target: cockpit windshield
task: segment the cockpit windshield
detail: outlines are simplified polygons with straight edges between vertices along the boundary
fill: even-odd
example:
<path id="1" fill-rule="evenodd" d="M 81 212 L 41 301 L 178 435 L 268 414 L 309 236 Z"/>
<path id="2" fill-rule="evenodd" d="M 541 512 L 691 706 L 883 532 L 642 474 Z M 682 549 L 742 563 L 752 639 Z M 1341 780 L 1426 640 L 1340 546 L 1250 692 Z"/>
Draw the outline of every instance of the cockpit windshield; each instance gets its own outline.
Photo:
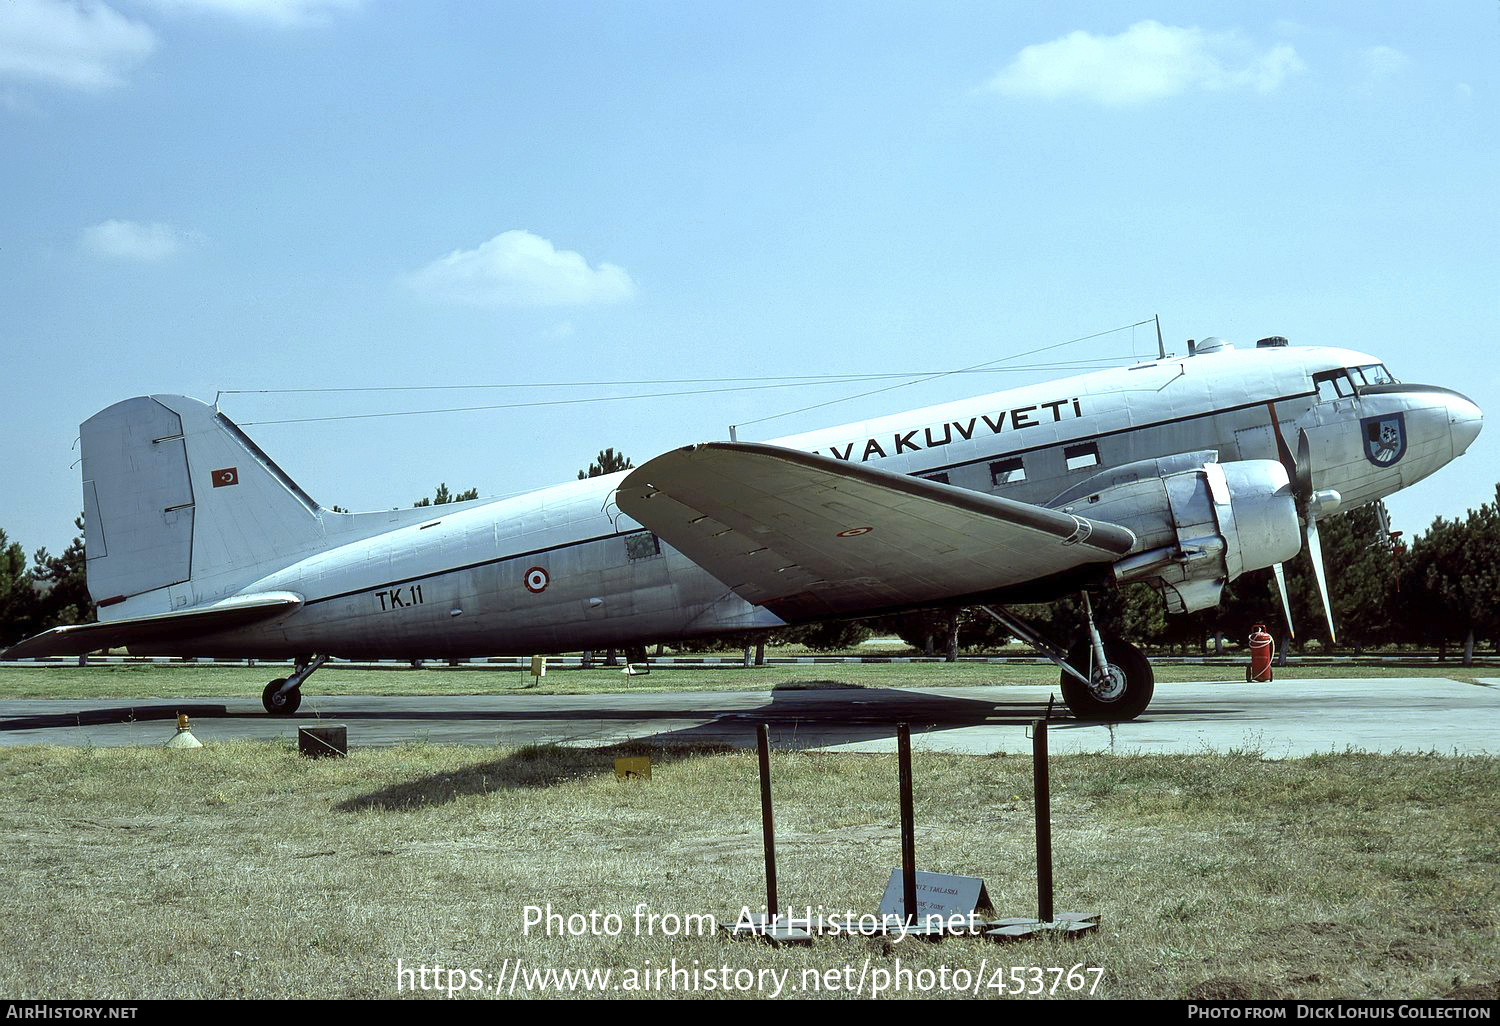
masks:
<path id="1" fill-rule="evenodd" d="M 1350 372 L 1356 384 L 1393 384 L 1397 381 L 1382 364 L 1378 363 L 1351 368 Z"/>
<path id="2" fill-rule="evenodd" d="M 1321 372 L 1312 375 L 1319 402 L 1328 402 L 1343 398 L 1351 398 L 1358 394 L 1360 386 L 1393 384 L 1397 381 L 1381 363 L 1358 366 Z"/>

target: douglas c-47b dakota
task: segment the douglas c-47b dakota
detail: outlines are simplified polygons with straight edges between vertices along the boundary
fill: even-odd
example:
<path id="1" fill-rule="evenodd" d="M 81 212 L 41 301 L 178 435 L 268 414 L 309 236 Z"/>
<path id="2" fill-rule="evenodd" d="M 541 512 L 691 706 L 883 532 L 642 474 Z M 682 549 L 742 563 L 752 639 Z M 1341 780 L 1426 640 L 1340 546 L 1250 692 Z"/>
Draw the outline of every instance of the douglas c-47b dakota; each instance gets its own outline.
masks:
<path id="1" fill-rule="evenodd" d="M 1340 348 L 1291 347 L 1279 336 L 1242 350 L 1209 338 L 1188 353 L 761 443 L 709 442 L 669 451 L 632 470 L 502 499 L 368 513 L 339 513 L 317 503 L 216 407 L 177 394 L 132 398 L 101 411 L 81 426 L 87 577 L 101 622 L 53 629 L 13 646 L 4 658 L 83 653 L 121 645 L 138 654 L 292 659 L 295 671 L 264 689 L 267 711 L 290 715 L 310 674 L 329 658 L 452 658 L 622 647 L 938 605 L 979 605 L 1061 665 L 1063 698 L 1080 719 L 1128 720 L 1145 710 L 1154 689 L 1151 667 L 1138 648 L 1094 626 L 1066 650 L 1028 627 L 1004 607 L 1140 580 L 1155 586 L 1173 613 L 1213 607 L 1226 583 L 1248 571 L 1280 566 L 1307 548 L 1328 610 L 1317 523 L 1332 512 L 1370 503 L 1423 479 L 1466 451 L 1482 428 L 1481 410 L 1448 388 L 1399 382 L 1375 356 Z"/>

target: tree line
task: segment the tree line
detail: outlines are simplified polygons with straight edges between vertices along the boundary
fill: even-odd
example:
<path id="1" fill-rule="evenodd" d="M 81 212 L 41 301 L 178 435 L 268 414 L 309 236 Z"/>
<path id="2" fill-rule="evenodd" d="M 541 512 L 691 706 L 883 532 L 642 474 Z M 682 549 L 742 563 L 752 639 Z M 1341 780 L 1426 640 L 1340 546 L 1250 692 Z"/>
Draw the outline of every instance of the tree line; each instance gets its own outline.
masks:
<path id="1" fill-rule="evenodd" d="M 45 548 L 35 551 L 30 564 L 21 543 L 10 540 L 4 530 L 0 528 L 0 648 L 54 626 L 86 623 L 95 620 L 95 607 L 86 587 L 84 545 L 80 533 L 60 556 L 52 556 Z M 82 533 L 84 523 L 80 517 L 75 520 L 76 529 Z"/>
<path id="2" fill-rule="evenodd" d="M 1463 652 L 1466 661 L 1478 644 L 1500 642 L 1500 493 L 1497 484 L 1495 500 L 1452 520 L 1441 517 L 1408 545 L 1384 530 L 1385 514 L 1378 503 L 1319 520 L 1339 650 L 1401 644 Z M 1323 652 L 1333 648 L 1307 555 L 1301 554 L 1285 567 L 1296 638 L 1290 639 L 1271 571 L 1250 572 L 1226 587 L 1219 606 L 1188 615 L 1166 616 L 1160 599 L 1149 586 L 1140 583 L 1108 591 L 1094 599 L 1095 615 L 1111 632 L 1157 650 L 1202 651 L 1215 636 L 1242 643 L 1256 623 L 1300 649 L 1315 641 Z M 8 645 L 53 626 L 91 622 L 96 612 L 86 586 L 82 517 L 74 521 L 80 533 L 60 556 L 38 549 L 28 562 L 24 548 L 0 529 L 0 645 Z M 990 649 L 1006 644 L 1008 633 L 978 608 L 940 608 L 872 619 L 821 623 L 721 641 L 720 647 L 760 642 L 802 644 L 816 651 L 845 649 L 877 633 L 894 633 L 918 650 L 952 656 L 961 650 Z M 1080 603 L 1069 598 L 1051 604 L 1012 607 L 1014 612 L 1065 646 L 1081 634 L 1085 620 Z M 630 468 L 629 459 L 606 449 L 580 478 Z M 436 494 L 413 505 L 426 506 L 477 498 L 477 489 L 454 494 L 442 483 Z"/>

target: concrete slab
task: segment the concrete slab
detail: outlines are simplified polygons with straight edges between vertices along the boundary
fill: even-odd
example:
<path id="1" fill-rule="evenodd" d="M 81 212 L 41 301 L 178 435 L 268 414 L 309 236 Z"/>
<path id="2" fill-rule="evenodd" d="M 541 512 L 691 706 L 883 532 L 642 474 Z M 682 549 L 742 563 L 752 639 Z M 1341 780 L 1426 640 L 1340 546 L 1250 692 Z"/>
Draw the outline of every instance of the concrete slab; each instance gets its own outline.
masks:
<path id="1" fill-rule="evenodd" d="M 1500 754 L 1500 688 L 1435 678 L 1301 680 L 1256 684 L 1234 682 L 1160 684 L 1146 714 L 1137 720 L 1111 726 L 1068 720 L 1049 724 L 1049 750 L 1055 754 L 1098 752 L 1129 753 L 1182 753 L 1198 751 L 1252 751 L 1272 759 L 1351 750 L 1387 753 Z M 934 751 L 981 753 L 1029 753 L 1029 741 L 1014 736 L 1014 729 L 978 724 L 923 734 L 920 745 Z M 834 744 L 829 748 L 848 751 L 896 751 L 895 739 Z M 1009 693 L 1019 688 L 970 688 L 966 692 Z"/>
<path id="2" fill-rule="evenodd" d="M 234 739 L 295 741 L 298 728 L 324 721 L 347 725 L 350 749 L 411 742 L 513 746 L 540 743 L 596 747 L 627 740 L 666 744 L 754 746 L 756 724 L 768 722 L 775 746 L 852 751 L 895 751 L 895 723 L 910 723 L 917 749 L 981 754 L 1031 751 L 1024 722 L 1042 716 L 1055 687 L 1019 686 L 939 689 L 848 689 L 579 696 L 508 695 L 405 698 L 307 695 L 296 717 L 267 717 L 255 698 L 121 701 L 0 701 L 0 745 L 164 745 L 174 734 L 178 711 L 191 716 L 193 733 L 206 744 Z M 1273 759 L 1347 750 L 1500 754 L 1500 679 L 1487 679 L 1488 686 L 1431 678 L 1292 680 L 1270 684 L 1187 683 L 1161 684 L 1145 717 L 1112 727 L 1064 719 L 1050 724 L 1049 744 L 1053 753 L 1086 752 L 1134 753 L 1251 750 Z"/>

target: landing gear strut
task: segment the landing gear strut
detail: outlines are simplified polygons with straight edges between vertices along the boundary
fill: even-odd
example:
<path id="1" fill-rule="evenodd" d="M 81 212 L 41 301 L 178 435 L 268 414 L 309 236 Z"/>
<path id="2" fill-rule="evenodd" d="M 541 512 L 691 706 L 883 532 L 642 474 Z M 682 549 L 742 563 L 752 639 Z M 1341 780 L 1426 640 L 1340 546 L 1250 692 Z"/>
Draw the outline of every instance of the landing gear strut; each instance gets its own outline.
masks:
<path id="1" fill-rule="evenodd" d="M 270 682 L 262 692 L 263 707 L 272 715 L 290 716 L 296 712 L 301 702 L 301 685 L 311 674 L 329 659 L 327 655 L 312 657 L 298 657 L 294 662 L 294 671 L 289 677 L 276 679 Z"/>
<path id="2" fill-rule="evenodd" d="M 980 607 L 1018 638 L 1035 647 L 1062 669 L 1060 685 L 1064 701 L 1078 719 L 1113 722 L 1133 720 L 1146 710 L 1154 691 L 1154 676 L 1148 660 L 1139 648 L 1118 638 L 1101 634 L 1095 625 L 1090 605 L 1085 594 L 1085 608 L 1088 618 L 1086 636 L 1065 654 L 1032 628 L 1003 609 Z"/>

